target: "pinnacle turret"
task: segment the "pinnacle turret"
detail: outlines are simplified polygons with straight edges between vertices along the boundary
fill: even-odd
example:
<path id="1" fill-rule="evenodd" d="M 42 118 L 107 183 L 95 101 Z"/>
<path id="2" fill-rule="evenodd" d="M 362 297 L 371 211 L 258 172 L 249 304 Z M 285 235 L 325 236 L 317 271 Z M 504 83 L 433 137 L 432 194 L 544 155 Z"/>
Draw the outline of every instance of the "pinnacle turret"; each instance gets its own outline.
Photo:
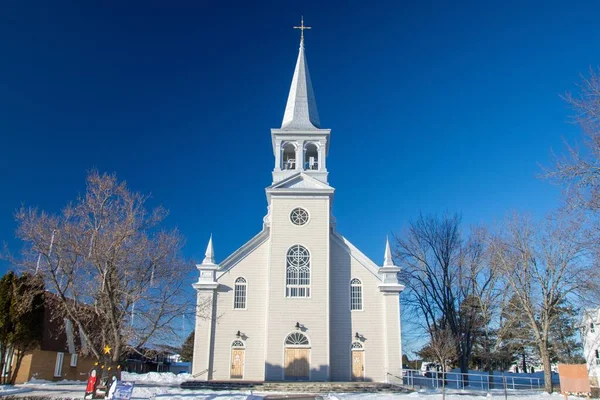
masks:
<path id="1" fill-rule="evenodd" d="M 386 236 L 386 246 L 385 251 L 383 267 L 391 266 L 395 266 L 393 261 L 390 247 L 389 243 L 389 239 Z"/>
<path id="2" fill-rule="evenodd" d="M 205 257 L 202 263 L 203 264 L 214 264 L 215 262 L 213 245 L 212 238 L 212 234 L 211 234 L 208 245 L 206 250 Z"/>

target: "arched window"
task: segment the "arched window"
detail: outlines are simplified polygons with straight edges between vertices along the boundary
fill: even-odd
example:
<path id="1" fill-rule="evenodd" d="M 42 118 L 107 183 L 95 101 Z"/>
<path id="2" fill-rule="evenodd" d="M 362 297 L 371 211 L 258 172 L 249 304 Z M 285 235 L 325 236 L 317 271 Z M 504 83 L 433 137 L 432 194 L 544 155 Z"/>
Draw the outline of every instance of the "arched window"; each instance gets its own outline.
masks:
<path id="1" fill-rule="evenodd" d="M 318 159 L 318 148 L 316 144 L 312 143 L 305 144 L 304 161 L 304 170 L 319 170 Z"/>
<path id="2" fill-rule="evenodd" d="M 350 285 L 351 286 L 350 291 L 351 310 L 362 310 L 362 284 L 360 280 L 356 278 L 351 280 Z"/>
<path id="3" fill-rule="evenodd" d="M 352 350 L 362 350 L 364 349 L 362 343 L 358 342 L 359 341 L 354 341 L 351 346 Z"/>
<path id="4" fill-rule="evenodd" d="M 234 348 L 245 348 L 245 344 L 240 340 L 234 340 L 232 343 L 231 347 Z"/>
<path id="5" fill-rule="evenodd" d="M 235 282 L 234 293 L 234 309 L 246 309 L 247 282 L 245 278 L 242 277 L 238 277 Z"/>
<path id="6" fill-rule="evenodd" d="M 307 249 L 299 245 L 293 245 L 288 251 L 286 257 L 286 297 L 310 297 L 310 255 Z"/>
<path id="7" fill-rule="evenodd" d="M 293 332 L 286 337 L 285 344 L 287 346 L 309 346 L 310 344 L 308 338 L 303 333 L 299 332 Z"/>
<path id="8" fill-rule="evenodd" d="M 296 147 L 292 142 L 287 142 L 282 145 L 282 154 L 281 163 L 282 161 L 281 170 L 292 170 L 296 168 Z"/>

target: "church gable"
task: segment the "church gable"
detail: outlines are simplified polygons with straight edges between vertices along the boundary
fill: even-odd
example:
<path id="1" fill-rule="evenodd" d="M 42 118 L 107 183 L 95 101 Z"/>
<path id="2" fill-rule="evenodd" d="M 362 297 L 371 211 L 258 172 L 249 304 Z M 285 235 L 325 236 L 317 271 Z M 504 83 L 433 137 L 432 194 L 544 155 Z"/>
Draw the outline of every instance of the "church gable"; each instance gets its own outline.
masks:
<path id="1" fill-rule="evenodd" d="M 339 249 L 355 260 L 378 280 L 380 281 L 382 279 L 378 273 L 379 267 L 363 253 L 350 242 L 350 241 L 340 234 L 336 232 L 332 232 L 330 238 L 331 236 L 331 242 L 335 244 Z"/>
<path id="2" fill-rule="evenodd" d="M 302 172 L 300 172 L 294 175 L 293 175 L 288 178 L 270 186 L 267 189 L 267 191 L 271 191 L 275 189 L 299 189 L 322 190 L 329 191 L 333 192 L 334 189 L 330 186 Z"/>
<path id="3" fill-rule="evenodd" d="M 263 229 L 260 233 L 255 236 L 242 246 L 224 260 L 219 265 L 219 269 L 217 273 L 217 281 L 228 271 L 233 268 L 254 252 L 263 244 L 267 242 L 269 237 L 269 232 L 267 229 Z"/>

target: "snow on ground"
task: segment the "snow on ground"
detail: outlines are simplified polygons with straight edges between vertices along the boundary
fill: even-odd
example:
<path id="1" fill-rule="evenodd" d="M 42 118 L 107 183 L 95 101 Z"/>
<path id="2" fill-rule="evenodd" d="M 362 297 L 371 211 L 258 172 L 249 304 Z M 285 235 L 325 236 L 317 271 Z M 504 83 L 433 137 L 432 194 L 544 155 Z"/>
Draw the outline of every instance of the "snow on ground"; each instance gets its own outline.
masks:
<path id="1" fill-rule="evenodd" d="M 138 374 L 134 373 L 122 372 L 121 377 L 122 381 L 132 381 L 138 383 L 151 383 L 157 385 L 178 385 L 185 381 L 192 380 L 193 378 L 191 374 L 183 373 L 185 374 L 178 374 L 176 375 L 170 372 L 165 373 L 151 372 L 144 374 Z"/>
<path id="2" fill-rule="evenodd" d="M 263 393 L 248 391 L 221 391 L 181 389 L 179 386 L 181 382 L 192 379 L 190 374 L 157 373 L 139 374 L 122 372 L 123 381 L 132 381 L 136 383 L 132 396 L 133 400 L 151 399 L 196 400 L 256 400 L 276 397 L 279 393 Z M 52 382 L 40 380 L 33 380 L 25 384 L 12 386 L 0 386 L 0 396 L 15 395 L 15 397 L 30 396 L 47 396 L 55 399 L 68 398 L 82 398 L 85 390 L 85 382 L 77 381 L 68 381 Z M 338 393 L 322 394 L 316 399 L 331 400 L 442 400 L 441 392 L 430 389 L 423 389 L 409 394 L 403 393 Z M 446 400 L 481 400 L 504 399 L 504 391 L 496 389 L 489 392 L 466 390 L 448 389 L 446 396 Z M 549 395 L 543 392 L 530 390 L 508 390 L 508 397 L 514 400 L 562 400 L 562 395 L 556 393 Z"/>
<path id="3" fill-rule="evenodd" d="M 17 386 L 16 387 L 11 385 L 0 385 L 0 397 L 5 396 L 13 395 L 21 393 L 25 393 L 30 391 L 28 388 Z"/>

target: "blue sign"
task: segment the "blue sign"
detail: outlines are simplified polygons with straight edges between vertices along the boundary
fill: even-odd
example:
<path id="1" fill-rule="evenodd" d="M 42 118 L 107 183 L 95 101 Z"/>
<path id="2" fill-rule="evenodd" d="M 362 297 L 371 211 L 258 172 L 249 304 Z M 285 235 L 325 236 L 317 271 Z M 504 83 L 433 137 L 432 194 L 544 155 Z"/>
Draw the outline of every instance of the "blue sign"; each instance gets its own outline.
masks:
<path id="1" fill-rule="evenodd" d="M 125 381 L 121 381 L 117 383 L 113 397 L 113 399 L 118 400 L 129 400 L 131 397 L 133 392 L 134 386 L 134 382 Z"/>

